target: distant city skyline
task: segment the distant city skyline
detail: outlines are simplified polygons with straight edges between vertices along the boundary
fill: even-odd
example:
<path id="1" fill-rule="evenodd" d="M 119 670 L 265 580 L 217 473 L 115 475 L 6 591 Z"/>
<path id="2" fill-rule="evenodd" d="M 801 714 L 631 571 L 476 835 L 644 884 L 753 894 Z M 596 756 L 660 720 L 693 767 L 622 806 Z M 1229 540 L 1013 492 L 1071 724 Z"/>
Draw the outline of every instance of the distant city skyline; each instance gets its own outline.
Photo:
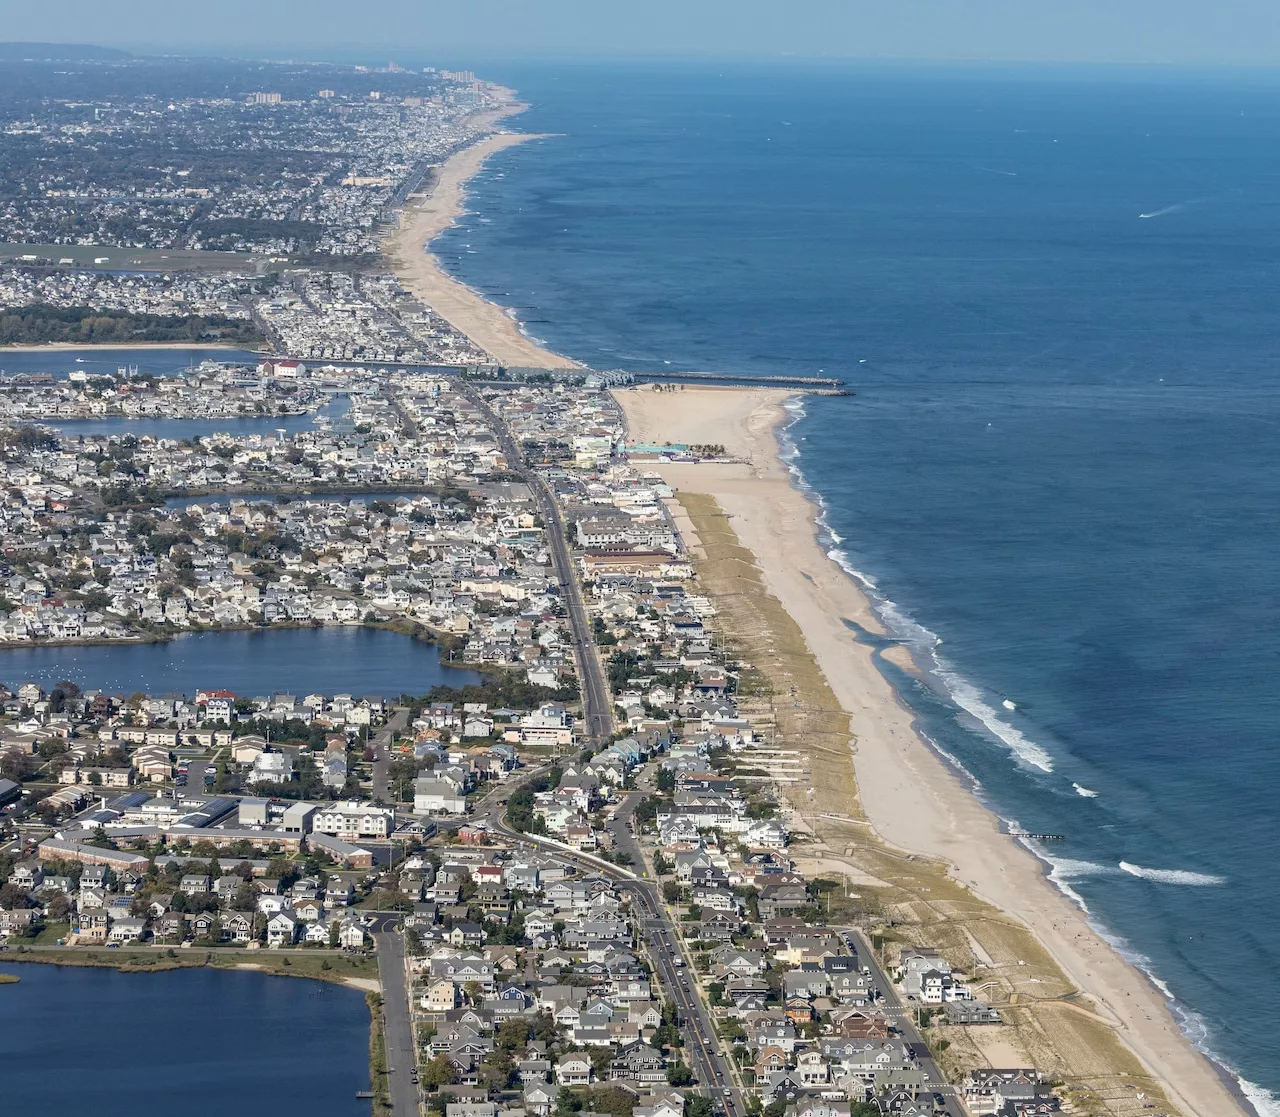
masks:
<path id="1" fill-rule="evenodd" d="M 1263 0 L 1082 0 L 1030 3 L 1025 0 L 902 0 L 890 5 L 851 0 L 659 0 L 629 5 L 589 0 L 492 0 L 484 4 L 430 0 L 389 0 L 372 7 L 327 0 L 286 0 L 269 4 L 240 0 L 198 5 L 190 0 L 132 0 L 108 6 L 88 0 L 64 0 L 62 4 L 9 9 L 3 34 L 8 41 L 89 42 L 138 50 L 296 50 L 307 55 L 370 50 L 416 57 L 609 56 L 719 56 L 1021 60 L 1266 65 L 1280 63 L 1280 8 Z"/>

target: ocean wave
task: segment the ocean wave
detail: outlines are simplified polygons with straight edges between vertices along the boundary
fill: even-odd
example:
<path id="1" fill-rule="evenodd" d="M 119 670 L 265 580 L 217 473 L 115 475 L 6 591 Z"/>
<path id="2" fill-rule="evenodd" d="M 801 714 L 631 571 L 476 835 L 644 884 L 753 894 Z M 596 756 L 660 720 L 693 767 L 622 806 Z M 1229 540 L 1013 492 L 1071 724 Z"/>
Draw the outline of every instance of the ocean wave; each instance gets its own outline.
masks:
<path id="1" fill-rule="evenodd" d="M 788 431 L 805 416 L 804 400 L 800 396 L 786 405 L 793 418 L 777 432 L 783 459 L 797 487 L 819 507 L 816 522 L 828 557 L 869 592 L 874 608 L 893 637 L 934 665 L 934 672 L 958 706 L 970 713 L 1010 749 L 1013 756 L 1045 772 L 1053 771 L 1053 759 L 1043 748 L 1001 719 L 976 688 L 962 678 L 942 660 L 937 651 L 944 641 L 879 592 L 874 578 L 858 570 L 841 546 L 845 540 L 829 525 L 829 506 L 808 482 L 798 464 L 800 450 Z M 1188 1041 L 1230 1075 L 1260 1117 L 1280 1117 L 1280 1097 L 1246 1079 L 1211 1047 L 1209 1027 L 1197 1013 L 1177 1000 L 1169 986 L 1156 974 L 1149 958 L 1133 950 L 1128 942 L 1101 924 L 1073 884 L 1086 879 L 1132 875 L 1162 883 L 1207 886 L 1225 883 L 1221 877 L 1179 870 L 1151 870 L 1125 862 L 1115 865 L 1061 857 L 1048 853 L 1041 844 L 1020 834 L 1018 823 L 1005 820 L 1016 840 L 1048 866 L 1047 879 L 1084 914 L 1090 926 L 1130 964 L 1139 969 L 1163 995 Z M 956 758 L 926 736 L 928 743 L 980 790 L 982 785 Z M 1073 789 L 1084 798 L 1096 797 L 1098 793 L 1073 782 Z"/>
<path id="2" fill-rule="evenodd" d="M 979 689 L 947 665 L 935 654 L 935 674 L 944 682 L 953 701 L 982 724 L 987 730 L 1007 747 L 1015 758 L 1046 773 L 1054 772 L 1053 759 L 1047 751 L 1016 728 L 1000 718 L 996 710 L 985 701 Z"/>
<path id="3" fill-rule="evenodd" d="M 893 637 L 906 645 L 914 653 L 931 659 L 933 675 L 942 683 L 954 704 L 979 721 L 993 737 L 1005 746 L 1016 760 L 1048 774 L 1054 770 L 1053 758 L 1046 750 L 999 716 L 997 710 L 986 702 L 980 690 L 947 664 L 936 652 L 942 641 L 938 636 L 917 622 L 891 600 L 879 594 L 876 580 L 855 567 L 840 545 L 844 540 L 830 525 L 828 504 L 823 496 L 810 485 L 798 465 L 799 451 L 790 431 L 805 415 L 803 397 L 798 397 L 785 405 L 795 418 L 777 432 L 782 455 L 798 488 L 818 506 L 819 512 L 816 521 L 826 553 L 845 573 L 872 593 L 871 603 Z"/>
<path id="4" fill-rule="evenodd" d="M 1226 879 L 1220 876 L 1185 870 L 1150 869 L 1121 860 L 1119 868 L 1130 875 L 1154 882 L 1190 886 L 1218 886 L 1226 883 Z"/>
<path id="5" fill-rule="evenodd" d="M 1229 1073 L 1233 1073 L 1242 1091 L 1250 1105 L 1254 1108 L 1261 1117 L 1280 1117 L 1280 1096 L 1265 1088 L 1249 1081 L 1233 1071 L 1227 1066 Z"/>

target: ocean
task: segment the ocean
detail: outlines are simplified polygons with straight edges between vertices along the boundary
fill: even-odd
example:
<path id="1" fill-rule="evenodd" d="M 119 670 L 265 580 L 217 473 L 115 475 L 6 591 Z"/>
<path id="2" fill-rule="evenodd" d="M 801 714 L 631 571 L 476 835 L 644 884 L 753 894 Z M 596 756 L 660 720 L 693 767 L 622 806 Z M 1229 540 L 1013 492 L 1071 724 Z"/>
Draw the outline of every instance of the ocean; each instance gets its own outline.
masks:
<path id="1" fill-rule="evenodd" d="M 516 88 L 534 105 L 517 126 L 555 136 L 502 152 L 473 184 L 470 215 L 436 244 L 453 274 L 510 307 L 531 335 L 598 368 L 839 375 L 856 395 L 806 400 L 786 433 L 798 479 L 822 503 L 830 553 L 870 590 L 891 634 L 910 645 L 926 673 L 895 678 L 928 735 L 1010 826 L 1065 836 L 1038 849 L 1052 877 L 1169 995 L 1189 1036 L 1230 1070 L 1261 1113 L 1280 1114 L 1280 899 L 1271 881 L 1280 846 L 1269 795 L 1280 779 L 1280 625 L 1280 336 L 1276 332 L 1280 231 L 1280 77 L 1253 73 L 869 64 L 540 65 L 473 62 L 478 73 Z"/>

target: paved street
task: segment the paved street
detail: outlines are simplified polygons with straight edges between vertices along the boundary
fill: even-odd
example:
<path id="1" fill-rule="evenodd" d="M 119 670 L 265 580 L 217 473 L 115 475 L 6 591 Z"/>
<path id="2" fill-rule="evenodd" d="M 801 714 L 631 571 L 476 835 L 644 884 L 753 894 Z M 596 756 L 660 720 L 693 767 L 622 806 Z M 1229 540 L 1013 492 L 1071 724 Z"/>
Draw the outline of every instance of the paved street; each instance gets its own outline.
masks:
<path id="1" fill-rule="evenodd" d="M 871 946 L 860 930 L 848 929 L 841 932 L 848 947 L 855 951 L 862 965 L 867 967 L 884 998 L 881 1010 L 899 1029 L 921 1067 L 933 1092 L 942 1096 L 944 1102 L 938 1111 L 947 1117 L 967 1117 L 954 1087 L 950 1086 L 931 1055 L 913 1021 L 911 1009 L 903 1002 L 896 989 L 879 963 Z"/>
<path id="2" fill-rule="evenodd" d="M 418 1086 L 413 1083 L 414 1059 L 414 1040 L 410 1020 L 402 938 L 398 931 L 382 931 L 375 934 L 380 979 L 383 993 L 383 1015 L 385 1023 L 385 1042 L 389 1089 L 393 1110 L 402 1117 L 418 1113 Z"/>
<path id="3" fill-rule="evenodd" d="M 393 802 L 390 786 L 390 770 L 392 737 L 394 733 L 403 732 L 408 723 L 408 710 L 396 709 L 386 724 L 372 739 L 374 757 L 372 769 L 372 796 L 389 804 Z"/>
<path id="4" fill-rule="evenodd" d="M 505 424 L 473 386 L 459 379 L 453 383 L 454 389 L 467 398 L 485 417 L 495 434 L 512 471 L 518 473 L 531 487 L 547 530 L 551 554 L 563 597 L 575 646 L 581 684 L 584 719 L 590 738 L 597 739 L 609 736 L 613 731 L 612 701 L 597 652 L 593 633 L 582 598 L 558 506 L 546 481 L 528 468 L 518 447 Z"/>
<path id="5" fill-rule="evenodd" d="M 686 1057 L 700 1086 L 722 1103 L 729 1117 L 745 1117 L 746 1111 L 740 1092 L 734 1085 L 725 1058 L 720 1056 L 713 1021 L 698 991 L 691 967 L 683 956 L 675 930 L 663 904 L 659 890 L 652 881 L 637 879 L 627 870 L 589 860 L 536 837 L 508 829 L 495 805 L 486 815 L 490 829 L 510 840 L 526 842 L 584 871 L 612 878 L 618 890 L 632 897 L 634 918 L 655 965 L 657 977 L 666 997 L 675 1004 L 681 1018 Z M 623 820 L 634 811 L 640 797 L 632 795 L 619 813 Z M 632 842 L 636 867 L 643 865 Z M 617 823 L 618 831 L 626 831 L 625 821 Z"/>

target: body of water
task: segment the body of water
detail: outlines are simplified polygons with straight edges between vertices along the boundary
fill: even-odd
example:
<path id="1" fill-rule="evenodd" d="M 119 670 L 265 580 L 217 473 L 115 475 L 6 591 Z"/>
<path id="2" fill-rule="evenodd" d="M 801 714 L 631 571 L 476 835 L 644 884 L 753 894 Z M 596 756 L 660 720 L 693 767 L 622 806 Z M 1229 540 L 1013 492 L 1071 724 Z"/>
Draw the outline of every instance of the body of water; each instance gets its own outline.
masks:
<path id="1" fill-rule="evenodd" d="M 19 983 L 0 986 L 0 1067 L 4 1067 L 4 1104 L 7 1112 L 65 1116 L 82 1111 L 87 1097 L 100 1117 L 132 1117 L 140 1112 L 181 1113 L 194 1117 L 222 1117 L 227 1113 L 307 1113 L 333 1117 L 367 1117 L 370 1102 L 356 1100 L 356 1092 L 368 1089 L 369 1012 L 360 991 L 307 980 L 205 968 L 129 975 L 109 969 L 2 964 L 0 969 L 19 975 Z"/>
<path id="2" fill-rule="evenodd" d="M 598 367 L 840 375 L 858 392 L 852 399 L 810 399 L 790 432 L 797 469 L 823 502 L 832 554 L 873 587 L 886 623 L 929 670 L 928 684 L 897 678 L 930 735 L 972 774 L 991 807 L 1030 830 L 1067 834 L 1049 854 L 1055 880 L 1170 991 L 1189 1036 L 1237 1073 L 1260 1112 L 1280 1113 L 1280 950 L 1274 933 L 1280 902 L 1270 882 L 1280 845 L 1268 793 L 1280 776 L 1274 670 L 1280 659 L 1280 447 L 1280 349 L 1275 326 L 1280 247 L 1280 80 L 1268 75 L 1017 68 L 781 65 L 496 67 L 491 73 L 534 104 L 519 126 L 556 135 L 496 155 L 471 192 L 472 213 L 438 242 L 446 264 L 468 283 L 517 309 L 531 335 Z"/>
<path id="3" fill-rule="evenodd" d="M 255 366 L 260 358 L 258 353 L 252 351 L 218 347 L 111 349 L 89 346 L 84 348 L 0 349 L 0 375 L 11 376 L 18 374 L 47 373 L 63 378 L 72 371 L 86 372 L 92 375 L 115 375 L 119 369 L 135 369 L 137 373 L 164 376 L 181 374 L 207 360 Z"/>
<path id="4" fill-rule="evenodd" d="M 437 646 L 394 632 L 359 625 L 193 633 L 180 635 L 168 643 L 69 647 L 13 647 L 0 649 L 0 678 L 13 688 L 30 679 L 48 687 L 63 679 L 75 682 L 83 689 L 101 689 L 113 693 L 181 693 L 191 697 L 199 689 L 228 689 L 240 695 L 255 696 L 278 692 L 396 696 L 402 693 L 421 695 L 437 685 L 464 686 L 481 680 L 475 672 L 443 665 Z"/>

